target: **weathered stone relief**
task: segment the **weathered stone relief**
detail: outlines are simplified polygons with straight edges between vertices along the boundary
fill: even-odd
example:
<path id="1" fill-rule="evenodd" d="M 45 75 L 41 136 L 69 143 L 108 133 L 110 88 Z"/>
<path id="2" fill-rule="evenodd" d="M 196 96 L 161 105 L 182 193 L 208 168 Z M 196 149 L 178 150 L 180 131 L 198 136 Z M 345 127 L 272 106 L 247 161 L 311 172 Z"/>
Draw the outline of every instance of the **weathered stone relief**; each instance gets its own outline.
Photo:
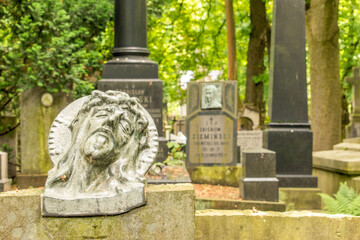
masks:
<path id="1" fill-rule="evenodd" d="M 158 137 L 156 127 L 148 112 L 141 106 L 138 99 L 130 97 L 125 93 L 117 91 L 107 91 L 106 93 L 96 90 L 89 96 L 79 99 L 71 104 L 60 113 L 55 120 L 50 130 L 49 139 L 49 153 L 54 166 L 49 172 L 43 199 L 43 215 L 50 216 L 109 215 L 128 211 L 135 207 L 145 204 L 144 191 L 145 174 L 155 159 L 158 146 Z"/>

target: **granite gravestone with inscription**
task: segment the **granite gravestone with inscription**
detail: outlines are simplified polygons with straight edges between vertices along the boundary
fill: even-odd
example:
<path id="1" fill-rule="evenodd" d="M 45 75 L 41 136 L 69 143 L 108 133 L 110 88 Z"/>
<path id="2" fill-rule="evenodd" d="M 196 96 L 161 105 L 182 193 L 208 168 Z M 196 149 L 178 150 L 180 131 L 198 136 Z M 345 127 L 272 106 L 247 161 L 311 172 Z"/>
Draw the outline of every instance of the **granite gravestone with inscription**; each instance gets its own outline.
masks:
<path id="1" fill-rule="evenodd" d="M 111 90 L 126 92 L 129 96 L 138 98 L 143 106 L 153 118 L 159 134 L 160 145 L 157 161 L 164 161 L 167 157 L 167 153 L 166 140 L 163 136 L 163 119 L 162 115 L 163 107 L 163 83 L 158 77 L 158 64 L 148 58 L 150 53 L 147 47 L 146 0 L 115 0 L 115 37 L 113 53 L 113 59 L 107 62 L 103 67 L 102 79 L 98 82 L 98 89 L 102 91 Z"/>
<path id="2" fill-rule="evenodd" d="M 107 91 L 106 93 L 96 90 L 91 95 L 77 100 L 64 109 L 56 118 L 51 128 L 49 136 L 49 154 L 54 166 L 48 173 L 43 200 L 43 216 L 80 216 L 113 215 L 122 213 L 145 204 L 144 186 L 145 174 L 154 161 L 158 146 L 158 140 L 156 127 L 150 115 L 139 103 L 138 99 L 131 97 L 125 93 L 117 91 Z"/>
<path id="3" fill-rule="evenodd" d="M 187 157 L 187 166 L 214 165 L 236 165 L 237 159 L 236 134 L 237 96 L 237 81 L 227 81 L 225 82 L 193 82 L 188 84 L 188 90 L 187 103 L 188 109 L 186 121 L 187 131 L 187 143 L 186 147 Z"/>
<path id="4" fill-rule="evenodd" d="M 262 148 L 263 140 L 263 132 L 261 131 L 253 130 L 243 130 L 237 132 L 237 145 L 240 149 L 240 157 L 242 157 L 242 152 L 245 150 L 257 149 L 261 149 Z"/>

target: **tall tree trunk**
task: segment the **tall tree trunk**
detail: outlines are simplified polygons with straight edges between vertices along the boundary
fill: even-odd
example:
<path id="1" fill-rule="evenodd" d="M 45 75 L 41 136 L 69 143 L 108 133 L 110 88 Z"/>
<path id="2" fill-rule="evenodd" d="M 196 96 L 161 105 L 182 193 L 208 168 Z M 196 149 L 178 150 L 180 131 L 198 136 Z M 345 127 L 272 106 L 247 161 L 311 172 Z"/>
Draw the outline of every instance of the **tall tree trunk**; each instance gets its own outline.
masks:
<path id="1" fill-rule="evenodd" d="M 254 0 L 250 0 L 250 16 L 252 29 L 250 35 L 249 46 L 248 44 L 247 61 L 246 86 L 245 100 L 244 103 L 258 111 L 261 115 L 264 107 L 263 96 L 263 88 L 264 84 L 260 81 L 254 82 L 254 78 L 262 74 L 265 70 L 264 59 L 265 49 L 268 45 L 270 40 L 268 37 L 270 29 L 266 13 L 265 1 Z M 260 121 L 262 124 L 265 120 L 261 117 Z"/>
<path id="2" fill-rule="evenodd" d="M 341 141 L 341 88 L 339 72 L 339 45 L 338 40 L 339 36 L 338 19 L 338 0 L 311 0 L 310 8 L 307 12 L 306 27 L 310 60 L 311 101 L 311 124 L 314 138 L 313 143 L 313 150 L 316 151 L 332 149 L 334 145 Z"/>
<path id="3" fill-rule="evenodd" d="M 225 0 L 225 12 L 226 18 L 227 34 L 227 38 L 228 60 L 228 79 L 231 80 L 237 80 L 237 70 L 236 49 L 236 45 L 235 24 L 234 15 L 233 4 L 233 0 Z"/>

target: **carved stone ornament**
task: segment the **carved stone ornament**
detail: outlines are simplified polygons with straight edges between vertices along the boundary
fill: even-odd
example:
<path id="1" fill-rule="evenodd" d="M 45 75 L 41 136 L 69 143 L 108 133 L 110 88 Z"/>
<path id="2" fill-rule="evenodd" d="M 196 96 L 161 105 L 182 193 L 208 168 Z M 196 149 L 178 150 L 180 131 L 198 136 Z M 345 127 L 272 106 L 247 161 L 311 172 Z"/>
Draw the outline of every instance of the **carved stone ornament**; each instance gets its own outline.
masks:
<path id="1" fill-rule="evenodd" d="M 48 173 L 48 178 L 46 182 L 42 208 L 44 216 L 80 216 L 113 215 L 119 214 L 145 204 L 144 186 L 145 174 L 154 161 L 158 147 L 158 136 L 156 127 L 150 115 L 139 103 L 138 99 L 130 97 L 125 93 L 117 91 L 102 92 L 95 89 L 91 95 L 78 99 L 66 107 L 56 118 L 50 129 L 49 140 L 49 154 L 54 166 Z"/>
<path id="2" fill-rule="evenodd" d="M 222 95 L 222 85 L 220 84 L 203 84 L 202 91 L 202 109 L 218 109 L 222 107 L 221 98 L 222 98 L 221 93 Z"/>

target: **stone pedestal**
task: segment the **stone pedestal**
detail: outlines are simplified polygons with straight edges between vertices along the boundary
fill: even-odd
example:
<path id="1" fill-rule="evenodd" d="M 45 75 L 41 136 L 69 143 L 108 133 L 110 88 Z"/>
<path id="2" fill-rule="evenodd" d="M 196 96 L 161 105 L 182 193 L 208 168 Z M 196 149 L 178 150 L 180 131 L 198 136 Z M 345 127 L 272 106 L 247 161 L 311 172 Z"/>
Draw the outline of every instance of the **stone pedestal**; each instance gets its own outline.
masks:
<path id="1" fill-rule="evenodd" d="M 10 182 L 7 176 L 8 172 L 8 157 L 7 153 L 3 152 L 0 152 L 0 192 L 10 191 L 11 187 Z"/>
<path id="2" fill-rule="evenodd" d="M 242 177 L 240 181 L 240 196 L 245 200 L 271 201 L 276 202 L 278 201 L 278 179 L 275 177 L 276 173 L 276 161 L 275 152 L 270 151 L 265 149 L 258 149 L 254 150 L 247 150 L 243 151 L 242 164 Z"/>
<path id="3" fill-rule="evenodd" d="M 264 147 L 276 152 L 276 176 L 279 181 L 279 187 L 308 187 L 312 188 L 317 187 L 317 177 L 312 176 L 312 133 L 309 128 L 309 124 L 302 125 L 300 124 L 279 124 L 280 126 L 276 125 L 272 125 L 272 127 L 264 131 Z"/>
<path id="4" fill-rule="evenodd" d="M 79 217 L 88 216 L 105 216 L 118 215 L 130 211 L 131 209 L 145 205 L 145 201 L 144 184 L 138 184 L 138 186 L 132 188 L 132 189 L 113 196 L 101 197 L 69 199 L 63 199 L 50 197 L 46 196 L 47 189 L 42 197 L 42 215 L 45 216 L 56 217 L 81 216 Z"/>
<path id="5" fill-rule="evenodd" d="M 44 176 L 53 167 L 49 157 L 48 150 L 48 137 L 50 128 L 55 118 L 72 100 L 71 96 L 65 93 L 48 93 L 42 88 L 35 88 L 21 93 L 20 103 L 21 133 L 21 173 L 17 177 L 17 184 L 23 188 L 31 186 L 36 187 L 44 186 L 45 180 Z M 29 185 L 30 182 L 38 184 L 35 185 Z"/>
<path id="6" fill-rule="evenodd" d="M 331 195 L 335 194 L 338 190 L 341 182 L 346 182 L 351 187 L 358 193 L 360 193 L 360 184 L 358 184 L 358 177 L 360 174 L 360 144 L 352 143 L 345 143 L 338 144 L 334 146 L 334 150 L 314 152 L 313 155 L 313 159 L 314 165 L 313 174 L 319 178 L 319 187 L 322 193 L 325 193 Z"/>
<path id="7" fill-rule="evenodd" d="M 146 205 L 133 210 L 125 214 L 115 216 L 91 217 L 41 217 L 41 199 L 40 195 L 44 189 L 30 189 L 0 193 L 0 220 L 1 224 L 0 231 L 0 239 L 146 239 L 150 240 L 163 239 L 174 239 L 191 240 L 195 239 L 195 226 L 194 222 L 195 216 L 195 199 L 193 187 L 189 184 L 179 184 L 175 185 L 167 185 L 149 186 L 146 190 Z"/>

